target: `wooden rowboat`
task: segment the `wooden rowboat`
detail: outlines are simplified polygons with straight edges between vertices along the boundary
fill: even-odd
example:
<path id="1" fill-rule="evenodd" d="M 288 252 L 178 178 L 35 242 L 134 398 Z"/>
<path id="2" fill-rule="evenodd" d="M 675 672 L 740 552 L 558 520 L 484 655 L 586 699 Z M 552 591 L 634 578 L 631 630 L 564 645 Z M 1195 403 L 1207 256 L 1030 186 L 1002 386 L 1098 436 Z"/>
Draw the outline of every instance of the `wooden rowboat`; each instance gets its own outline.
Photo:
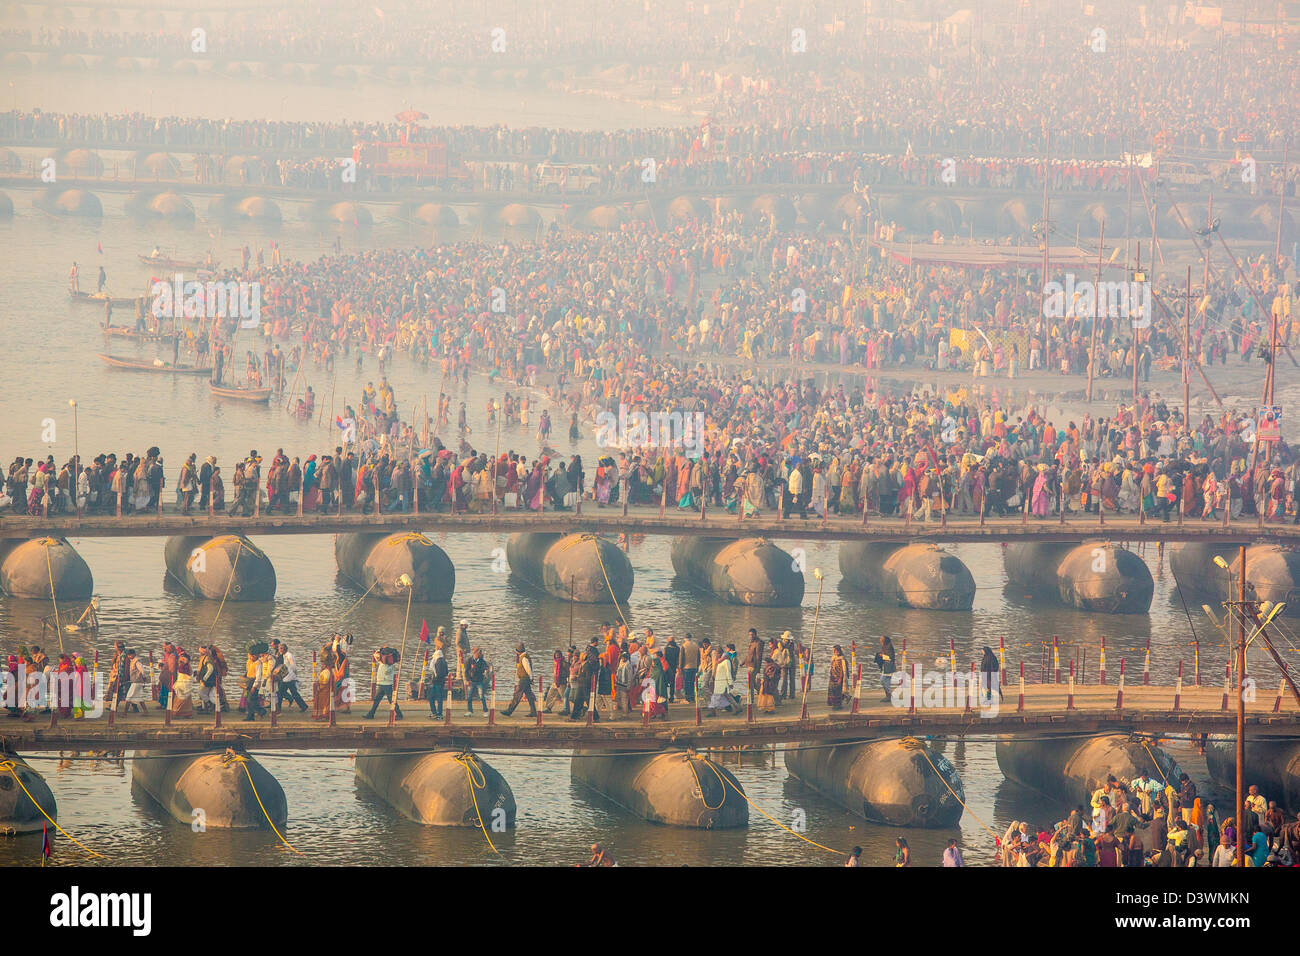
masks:
<path id="1" fill-rule="evenodd" d="M 182 260 L 164 256 L 151 256 L 139 254 L 138 259 L 144 264 L 179 270 L 197 270 L 201 269 L 214 270 L 219 263 L 215 262 L 210 264 L 196 260 Z"/>
<path id="2" fill-rule="evenodd" d="M 122 338 L 138 341 L 170 342 L 177 334 L 170 331 L 147 331 L 141 332 L 130 326 L 108 325 L 101 323 L 101 328 L 105 337 Z"/>
<path id="3" fill-rule="evenodd" d="M 101 305 L 108 303 L 115 307 L 123 307 L 134 306 L 139 299 L 132 297 L 113 297 L 101 293 L 93 294 L 82 291 L 69 291 L 69 297 L 75 302 L 86 304 Z"/>
<path id="4" fill-rule="evenodd" d="M 161 362 L 148 362 L 125 359 L 98 352 L 99 358 L 111 367 L 140 371 L 160 373 L 204 375 L 211 375 L 211 368 Z"/>
<path id="5" fill-rule="evenodd" d="M 272 388 L 242 388 L 221 386 L 210 382 L 210 392 L 215 397 L 251 403 L 268 404 L 272 393 Z"/>

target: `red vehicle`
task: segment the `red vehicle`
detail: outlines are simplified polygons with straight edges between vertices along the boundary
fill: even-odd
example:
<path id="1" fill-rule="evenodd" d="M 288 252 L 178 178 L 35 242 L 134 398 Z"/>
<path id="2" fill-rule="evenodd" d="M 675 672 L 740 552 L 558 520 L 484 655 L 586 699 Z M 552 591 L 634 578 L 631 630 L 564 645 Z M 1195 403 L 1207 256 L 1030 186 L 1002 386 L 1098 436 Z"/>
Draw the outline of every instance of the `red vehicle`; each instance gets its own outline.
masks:
<path id="1" fill-rule="evenodd" d="M 466 175 L 462 167 L 450 154 L 445 143 L 398 143 L 365 142 L 354 145 L 353 160 L 379 188 L 407 185 L 437 185 L 448 186 L 465 179 Z"/>

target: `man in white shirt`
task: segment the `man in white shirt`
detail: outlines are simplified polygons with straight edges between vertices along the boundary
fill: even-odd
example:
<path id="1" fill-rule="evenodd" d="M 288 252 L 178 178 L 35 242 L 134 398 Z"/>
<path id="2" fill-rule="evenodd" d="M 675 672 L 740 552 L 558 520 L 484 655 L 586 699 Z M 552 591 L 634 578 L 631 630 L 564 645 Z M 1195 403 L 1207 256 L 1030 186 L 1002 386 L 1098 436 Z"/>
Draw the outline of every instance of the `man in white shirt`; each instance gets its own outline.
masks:
<path id="1" fill-rule="evenodd" d="M 376 668 L 375 686 L 376 688 L 370 711 L 365 715 L 365 719 L 373 719 L 379 704 L 386 697 L 395 711 L 396 719 L 401 719 L 403 715 L 394 697 L 394 682 L 396 674 L 396 669 L 389 659 L 389 655 L 382 654 Z"/>
<path id="2" fill-rule="evenodd" d="M 279 677 L 279 683 L 277 695 L 277 711 L 284 701 L 288 700 L 298 705 L 302 713 L 308 709 L 301 696 L 298 687 L 298 676 L 296 672 L 296 661 L 285 642 L 277 642 L 276 645 L 281 658 L 282 673 Z"/>

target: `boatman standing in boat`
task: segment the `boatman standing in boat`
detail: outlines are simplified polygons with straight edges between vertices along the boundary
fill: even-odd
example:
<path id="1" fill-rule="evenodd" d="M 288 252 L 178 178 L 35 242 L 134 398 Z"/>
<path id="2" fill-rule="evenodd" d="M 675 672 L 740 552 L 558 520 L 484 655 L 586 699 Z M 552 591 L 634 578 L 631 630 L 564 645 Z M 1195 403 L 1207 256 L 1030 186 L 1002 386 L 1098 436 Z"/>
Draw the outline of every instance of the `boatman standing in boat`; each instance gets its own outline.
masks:
<path id="1" fill-rule="evenodd" d="M 106 273 L 102 265 L 98 268 L 97 294 L 102 293 L 106 283 Z"/>
<path id="2" fill-rule="evenodd" d="M 69 273 L 69 287 L 71 293 L 79 293 L 79 270 L 77 262 L 74 261 Z"/>

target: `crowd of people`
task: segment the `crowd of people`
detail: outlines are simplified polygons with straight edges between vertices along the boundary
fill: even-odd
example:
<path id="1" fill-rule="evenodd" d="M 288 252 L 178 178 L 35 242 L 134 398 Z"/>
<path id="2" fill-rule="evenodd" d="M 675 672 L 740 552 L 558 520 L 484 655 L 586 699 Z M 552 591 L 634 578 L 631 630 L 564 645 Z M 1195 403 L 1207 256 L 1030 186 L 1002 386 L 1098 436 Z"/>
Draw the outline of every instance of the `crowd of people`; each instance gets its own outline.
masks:
<path id="1" fill-rule="evenodd" d="M 388 381 L 363 393 L 360 416 L 348 405 L 334 424 L 349 439 L 325 453 L 291 457 L 278 448 L 265 468 L 256 448 L 234 465 L 230 496 L 217 457 L 189 453 L 175 477 L 175 509 L 183 513 L 274 514 L 355 511 L 474 513 L 492 510 L 570 510 L 582 499 L 598 507 L 622 502 L 679 509 L 713 507 L 755 515 L 890 516 L 923 521 L 963 515 L 1141 514 L 1152 520 L 1223 520 L 1245 516 L 1300 523 L 1300 468 L 1285 440 L 1257 447 L 1250 434 L 1257 422 L 1227 414 L 1188 423 L 1156 392 L 1110 415 L 1060 423 L 1048 420 L 1037 406 L 1005 407 L 973 400 L 962 389 L 946 394 L 854 392 L 793 382 L 766 386 L 737 379 L 694 385 L 711 410 L 698 449 L 679 444 L 609 448 L 589 476 L 579 453 L 564 456 L 549 445 L 549 426 L 539 426 L 540 453 L 532 458 L 514 450 L 488 452 L 471 446 L 461 417 L 459 449 L 446 448 L 434 431 L 450 422 L 450 398 L 440 394 L 438 412 L 419 424 L 402 423 Z M 6 477 L 4 504 L 15 514 L 155 514 L 161 508 L 166 475 L 160 448 L 142 454 L 97 453 L 83 464 L 15 457 Z M 509 417 L 518 422 L 522 403 L 510 397 Z M 580 433 L 574 411 L 570 439 Z"/>
<path id="2" fill-rule="evenodd" d="M 1095 377 L 1130 377 L 1134 338 L 1126 320 L 1069 309 L 1061 318 L 1041 319 L 1040 298 L 1012 273 L 987 269 L 977 280 L 957 269 L 903 265 L 875 247 L 849 238 L 753 229 L 734 214 L 663 230 L 638 222 L 601 236 L 550 229 L 538 240 L 516 244 L 475 241 L 411 250 L 382 249 L 303 262 L 247 251 L 226 276 L 261 285 L 264 354 L 247 351 L 243 373 L 257 383 L 283 385 L 366 354 L 378 358 L 381 382 L 333 408 L 338 439 L 297 457 L 278 450 L 266 465 L 254 450 L 227 474 L 215 457 L 185 450 L 173 484 L 181 510 L 236 512 L 375 508 L 467 511 L 497 507 L 565 508 L 581 497 L 601 505 L 623 500 L 761 511 L 776 509 L 794 485 L 801 510 L 850 514 L 1000 513 L 1026 507 L 1039 516 L 1073 510 L 1218 517 L 1225 511 L 1279 519 L 1294 513 L 1295 467 L 1285 441 L 1255 448 L 1253 408 L 1228 409 L 1190 421 L 1145 384 L 1152 369 L 1179 368 L 1182 330 L 1154 322 L 1137 343 L 1141 393 L 1110 415 L 1051 421 L 1041 404 L 1021 406 L 989 387 L 990 380 L 1033 372 L 1079 380 L 1096 341 Z M 6 505 L 17 513 L 84 511 L 156 512 L 167 476 L 160 448 L 140 453 L 95 452 L 81 461 L 17 457 L 7 470 Z M 1190 351 L 1205 366 L 1269 362 L 1268 328 L 1276 317 L 1279 346 L 1292 340 L 1294 289 L 1265 258 L 1248 262 L 1246 279 L 1214 281 L 1196 304 Z M 538 454 L 470 442 L 463 402 L 452 428 L 454 394 L 474 370 L 506 392 L 500 415 L 526 432 L 537 424 Z M 556 452 L 552 412 L 575 444 L 603 417 L 629 412 L 701 418 L 701 434 L 614 436 L 595 463 Z M 887 389 L 868 377 L 860 385 L 818 385 L 808 376 L 820 366 L 841 371 L 970 372 L 939 393 Z M 233 319 L 199 319 L 185 332 L 199 354 L 234 376 Z M 419 401 L 400 410 L 383 368 L 409 360 L 438 382 L 437 408 Z M 317 398 L 306 388 L 298 417 L 312 418 Z M 1275 290 L 1259 304 L 1251 288 Z"/>
<path id="3" fill-rule="evenodd" d="M 542 710 L 575 720 L 668 720 L 670 706 L 699 707 L 703 715 L 769 713 L 806 703 L 814 669 L 813 650 L 787 632 L 765 640 L 751 627 L 743 653 L 731 642 L 657 636 L 651 626 L 635 636 L 626 623 L 604 623 L 585 645 L 553 650 L 549 686 L 544 687 L 525 642 L 515 646 L 515 692 L 503 712 L 507 718 L 526 700 L 530 719 Z M 1013 820 L 995 846 L 995 861 L 1003 867 L 1234 867 L 1238 841 L 1244 842 L 1246 866 L 1300 866 L 1300 814 L 1292 819 L 1250 784 L 1242 819 L 1221 816 L 1185 772 L 1170 780 L 1156 761 L 1157 773 L 1120 781 L 1114 775 L 1065 818 L 1044 829 Z M 195 660 L 179 642 L 164 641 L 158 662 L 115 640 L 103 700 L 97 702 L 93 669 L 74 651 L 53 658 L 35 644 L 8 657 L 6 681 L 23 691 L 6 697 L 7 716 L 27 720 L 53 712 L 72 720 L 99 713 L 97 703 L 120 712 L 167 711 L 175 719 L 233 709 L 224 684 L 232 676 L 225 655 L 215 643 L 201 644 Z M 371 658 L 368 720 L 386 700 L 397 720 L 404 719 L 398 697 L 427 700 L 430 720 L 446 720 L 449 697 L 464 702 L 466 718 L 473 718 L 476 699 L 484 716 L 497 706 L 496 669 L 469 637 L 469 622 L 463 619 L 453 639 L 441 625 L 427 640 L 430 652 L 403 672 L 411 677 L 409 693 L 398 685 L 400 653 L 393 647 L 377 647 Z M 250 723 L 290 705 L 320 721 L 330 721 L 364 699 L 351 666 L 353 637 L 335 633 L 312 656 L 310 706 L 299 691 L 299 663 L 283 640 L 249 642 L 237 685 L 242 691 L 235 709 Z M 854 695 L 852 666 L 837 643 L 825 659 L 827 706 L 842 710 Z M 896 650 L 886 636 L 873 659 L 888 700 L 896 675 Z M 960 846 L 950 839 L 940 862 L 943 867 L 965 866 Z M 905 839 L 896 840 L 895 866 L 911 867 L 913 855 Z M 856 846 L 844 865 L 861 866 Z M 996 666 L 983 693 L 995 686 Z"/>
<path id="4" fill-rule="evenodd" d="M 820 2 L 802 10 L 803 26 L 768 16 L 762 8 L 726 9 L 677 0 L 648 9 L 636 0 L 623 0 L 603 15 L 618 18 L 619 31 L 598 29 L 599 15 L 585 11 L 516 10 L 501 25 L 489 25 L 474 11 L 446 18 L 414 5 L 381 16 L 368 7 L 306 18 L 294 9 L 247 11 L 230 22 L 205 25 L 203 49 L 194 50 L 193 25 L 145 30 L 59 27 L 11 28 L 0 34 L 0 49 L 16 52 L 198 59 L 219 52 L 223 60 L 294 62 L 336 69 L 351 63 L 426 69 L 431 62 L 446 64 L 451 79 L 546 66 L 554 82 L 573 82 L 563 69 L 579 63 L 591 66 L 593 89 L 615 83 L 693 98 L 723 121 L 773 130 L 859 129 L 858 139 L 821 136 L 820 144 L 901 152 L 907 146 L 944 155 L 1042 155 L 1048 133 L 1070 155 L 1117 155 L 1128 130 L 1156 130 L 1168 146 L 1226 151 L 1245 141 L 1260 149 L 1278 148 L 1297 133 L 1292 103 L 1300 90 L 1291 55 L 1265 35 L 1141 22 L 1119 4 L 1094 4 L 1076 13 L 1007 4 L 966 22 L 910 21 Z M 264 146 L 291 142 L 293 133 L 268 131 Z M 737 152 L 762 153 L 753 142 L 737 144 Z"/>
<path id="5" fill-rule="evenodd" d="M 746 128 L 706 124 L 616 136 L 608 133 L 599 151 L 584 147 L 585 136 L 569 137 L 563 130 L 539 130 L 535 141 L 503 128 L 415 127 L 408 124 L 312 124 L 311 135 L 286 136 L 296 146 L 275 146 L 282 138 L 271 121 L 216 121 L 132 114 L 119 117 L 11 111 L 0 115 L 0 142 L 17 145 L 47 141 L 96 148 L 152 148 L 195 152 L 192 178 L 196 183 L 261 186 L 345 193 L 424 188 L 617 196 L 647 192 L 647 161 L 652 159 L 654 189 L 837 185 L 861 191 L 882 186 L 1040 191 L 1045 183 L 1053 193 L 1085 193 L 1153 190 L 1159 170 L 1151 154 L 1135 157 L 1131 166 L 1119 158 L 1056 158 L 1045 163 L 1041 154 L 979 155 L 936 143 L 924 152 L 914 152 L 909 141 L 903 150 L 884 152 L 855 125 L 838 131 L 809 129 L 756 149 L 749 144 L 765 139 Z M 1235 150 L 1191 166 L 1198 174 L 1159 177 L 1171 189 L 1295 196 L 1300 164 L 1257 163 L 1251 180 L 1242 177 L 1244 150 Z M 373 169 L 364 157 L 341 175 L 357 144 L 408 141 L 446 143 L 450 159 L 445 169 L 401 174 Z M 189 173 L 141 166 L 134 171 L 137 179 L 179 181 Z M 564 163 L 569 181 L 558 183 L 548 163 Z"/>
<path id="6" fill-rule="evenodd" d="M 1124 782 L 1109 774 L 1106 783 L 1092 794 L 1089 806 L 1077 805 L 1066 818 L 1040 831 L 1027 822 L 1013 821 L 998 842 L 997 854 L 1001 866 L 1030 867 L 1234 867 L 1238 841 L 1244 842 L 1246 867 L 1288 867 L 1300 865 L 1300 815 L 1290 821 L 1274 800 L 1267 800 L 1252 783 L 1249 787 L 1241 822 L 1232 814 L 1221 819 L 1213 804 L 1204 801 L 1186 772 L 1169 781 L 1158 769 L 1158 778 L 1142 774 Z"/>

